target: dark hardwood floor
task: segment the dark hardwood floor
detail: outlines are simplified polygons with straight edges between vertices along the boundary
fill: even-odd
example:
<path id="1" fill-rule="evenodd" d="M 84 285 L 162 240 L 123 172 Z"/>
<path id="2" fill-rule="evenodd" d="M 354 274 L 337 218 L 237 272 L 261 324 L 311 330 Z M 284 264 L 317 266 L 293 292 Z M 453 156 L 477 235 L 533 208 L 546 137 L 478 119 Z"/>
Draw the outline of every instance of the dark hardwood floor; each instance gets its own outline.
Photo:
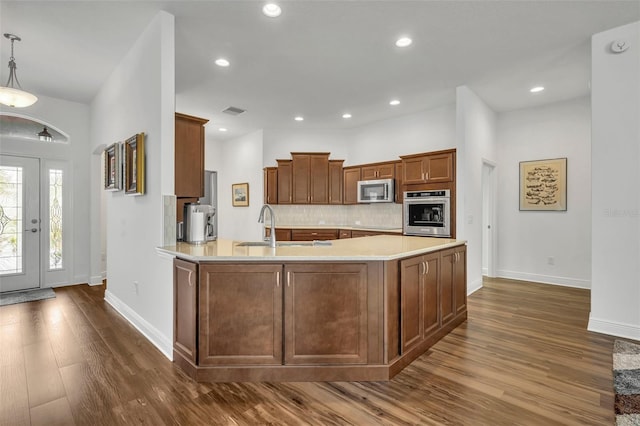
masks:
<path id="1" fill-rule="evenodd" d="M 106 425 L 137 424 L 160 425 L 252 425 L 256 424 L 373 425 L 441 424 L 496 425 L 613 425 L 612 344 L 615 338 L 586 331 L 589 309 L 589 291 L 505 280 L 487 280 L 483 288 L 468 298 L 469 319 L 389 382 L 275 383 L 239 383 L 217 384 L 197 383 L 185 376 L 103 300 L 104 287 L 76 286 L 56 289 L 56 299 L 0 307 L 0 425 Z"/>

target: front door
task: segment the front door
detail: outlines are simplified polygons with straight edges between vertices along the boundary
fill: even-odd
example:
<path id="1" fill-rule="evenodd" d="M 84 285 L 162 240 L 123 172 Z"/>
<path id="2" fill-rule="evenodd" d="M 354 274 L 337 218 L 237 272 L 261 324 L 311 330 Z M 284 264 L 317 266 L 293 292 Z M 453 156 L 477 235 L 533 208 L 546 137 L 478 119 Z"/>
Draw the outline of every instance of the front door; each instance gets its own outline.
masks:
<path id="1" fill-rule="evenodd" d="M 0 155 L 0 292 L 20 290 L 40 287 L 40 219 L 39 215 L 40 183 L 39 172 L 40 168 L 39 159 L 4 155 Z"/>

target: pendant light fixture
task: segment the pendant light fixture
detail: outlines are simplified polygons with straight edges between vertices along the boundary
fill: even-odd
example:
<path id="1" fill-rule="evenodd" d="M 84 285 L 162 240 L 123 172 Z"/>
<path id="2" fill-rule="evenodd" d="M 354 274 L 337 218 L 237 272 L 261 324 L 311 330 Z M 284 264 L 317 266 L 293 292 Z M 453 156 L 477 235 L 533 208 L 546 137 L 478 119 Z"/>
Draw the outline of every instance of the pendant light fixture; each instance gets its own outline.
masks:
<path id="1" fill-rule="evenodd" d="M 22 89 L 17 77 L 16 70 L 16 64 L 14 56 L 14 41 L 21 41 L 21 38 L 12 34 L 5 33 L 3 36 L 11 41 L 11 54 L 8 66 L 9 66 L 10 72 L 6 86 L 0 86 L 0 103 L 12 107 L 25 107 L 30 106 L 37 101 L 37 96 L 23 90 Z"/>
<path id="2" fill-rule="evenodd" d="M 52 136 L 48 131 L 46 125 L 42 131 L 38 133 L 39 140 L 48 142 L 52 142 L 53 141 L 53 137 Z"/>

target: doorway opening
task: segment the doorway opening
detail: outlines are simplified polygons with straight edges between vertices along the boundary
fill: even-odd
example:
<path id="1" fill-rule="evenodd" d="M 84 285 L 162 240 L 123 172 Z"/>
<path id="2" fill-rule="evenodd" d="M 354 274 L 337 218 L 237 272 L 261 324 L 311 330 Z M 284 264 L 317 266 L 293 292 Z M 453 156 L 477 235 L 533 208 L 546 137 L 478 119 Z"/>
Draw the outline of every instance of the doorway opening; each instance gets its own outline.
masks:
<path id="1" fill-rule="evenodd" d="M 496 164 L 488 160 L 483 159 L 482 170 L 482 272 L 483 276 L 492 277 L 496 277 L 497 247 L 497 242 L 496 238 L 497 234 L 496 212 L 497 196 L 497 175 Z"/>

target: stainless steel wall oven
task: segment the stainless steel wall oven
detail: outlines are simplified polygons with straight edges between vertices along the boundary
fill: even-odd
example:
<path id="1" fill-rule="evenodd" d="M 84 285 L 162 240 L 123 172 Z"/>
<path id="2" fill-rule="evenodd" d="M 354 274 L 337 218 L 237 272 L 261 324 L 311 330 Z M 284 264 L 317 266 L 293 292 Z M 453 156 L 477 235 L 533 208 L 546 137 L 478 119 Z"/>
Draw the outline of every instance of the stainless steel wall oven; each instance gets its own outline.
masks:
<path id="1" fill-rule="evenodd" d="M 430 190 L 428 191 L 412 191 L 404 192 L 404 201 L 403 210 L 404 214 L 403 223 L 403 234 L 408 235 L 439 237 L 451 237 L 451 217 L 450 190 Z"/>

